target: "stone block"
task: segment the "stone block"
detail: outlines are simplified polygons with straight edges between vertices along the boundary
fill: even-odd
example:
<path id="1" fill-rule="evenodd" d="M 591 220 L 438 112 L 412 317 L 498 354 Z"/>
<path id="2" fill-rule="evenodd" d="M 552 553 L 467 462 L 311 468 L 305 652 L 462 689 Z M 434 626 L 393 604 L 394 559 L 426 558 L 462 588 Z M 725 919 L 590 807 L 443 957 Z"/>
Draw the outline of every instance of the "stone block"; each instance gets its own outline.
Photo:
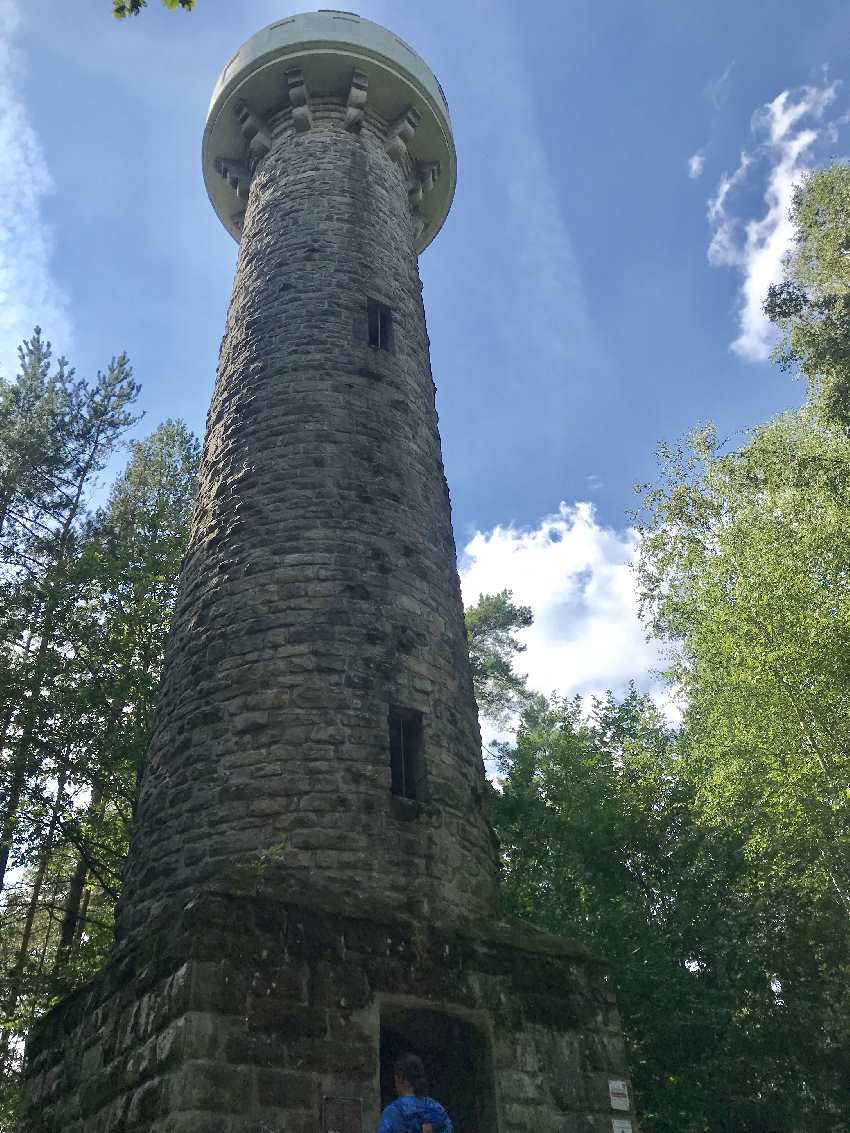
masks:
<path id="1" fill-rule="evenodd" d="M 354 1010 L 367 1006 L 373 996 L 368 978 L 360 965 L 354 964 L 336 964 L 325 961 L 321 961 L 313 966 L 308 988 L 308 992 L 311 1004 Z"/>
<path id="2" fill-rule="evenodd" d="M 238 1030 L 231 1033 L 225 1037 L 223 1046 L 224 1056 L 228 1062 L 249 1064 L 255 1066 L 282 1066 L 286 1064 L 288 1053 L 288 1045 L 278 1034 Z"/>
<path id="3" fill-rule="evenodd" d="M 288 1043 L 304 1039 L 322 1038 L 328 1031 L 327 1011 L 318 1007 L 299 1007 L 276 995 L 269 994 L 260 996 L 253 996 L 249 999 L 247 1011 L 247 1022 L 251 1030 L 273 1033 Z"/>
<path id="4" fill-rule="evenodd" d="M 228 1065 L 221 1062 L 208 1062 L 190 1061 L 184 1063 L 172 1079 L 169 1086 L 171 1109 L 176 1112 L 183 1110 L 198 1110 L 214 1114 L 236 1114 L 250 1112 L 254 1104 L 255 1090 L 254 1071 L 248 1067 Z"/>
<path id="5" fill-rule="evenodd" d="M 186 1047 L 186 1032 L 187 1028 L 186 1019 L 182 1018 L 170 1024 L 166 1028 L 156 1039 L 156 1063 L 158 1071 L 163 1071 L 179 1063 L 184 1055 Z"/>
<path id="6" fill-rule="evenodd" d="M 260 1126 L 246 1121 L 244 1117 L 232 1117 L 200 1111 L 170 1114 L 167 1119 L 158 1123 L 150 1133 L 245 1133 L 249 1129 L 260 1133 Z"/>
<path id="7" fill-rule="evenodd" d="M 145 1083 L 131 1095 L 127 1115 L 127 1127 L 130 1131 L 135 1128 L 142 1128 L 146 1126 L 163 1112 L 163 1104 L 165 1100 L 165 1083 L 163 1079 L 157 1078 Z"/>
<path id="8" fill-rule="evenodd" d="M 93 1075 L 82 1080 L 79 1092 L 79 1103 L 81 1112 L 84 1118 L 90 1118 L 106 1105 L 120 1094 L 123 1083 L 108 1069 L 104 1069 Z M 53 1101 L 52 1097 L 48 1094 L 48 1100 Z"/>
<path id="9" fill-rule="evenodd" d="M 307 1039 L 300 1043 L 291 1055 L 298 1066 L 306 1070 L 323 1071 L 331 1068 L 337 1073 L 369 1076 L 373 1074 L 377 1058 L 377 1052 L 374 1041 L 369 1043 L 323 1039 Z"/>
<path id="10" fill-rule="evenodd" d="M 101 1043 L 97 1043 L 84 1051 L 81 1064 L 81 1073 L 84 1078 L 91 1077 L 100 1071 L 103 1066 L 103 1049 Z"/>
<path id="11" fill-rule="evenodd" d="M 271 1068 L 264 1068 L 257 1071 L 257 1083 L 259 1106 L 283 1109 L 311 1109 L 317 1113 L 320 1103 L 320 1093 L 317 1080 L 307 1075 Z"/>
<path id="12" fill-rule="evenodd" d="M 124 1084 L 129 1087 L 133 1087 L 154 1072 L 157 1064 L 157 1037 L 153 1036 L 141 1045 L 131 1050 L 126 1059 L 126 1068 L 124 1076 Z"/>
<path id="13" fill-rule="evenodd" d="M 228 963 L 203 961 L 192 964 L 192 985 L 190 1003 L 193 1010 L 204 1012 L 240 1014 L 244 1013 L 247 990 L 247 972 L 240 972 L 238 968 Z M 231 935 L 225 931 L 222 935 L 222 939 L 225 944 L 231 943 Z"/>

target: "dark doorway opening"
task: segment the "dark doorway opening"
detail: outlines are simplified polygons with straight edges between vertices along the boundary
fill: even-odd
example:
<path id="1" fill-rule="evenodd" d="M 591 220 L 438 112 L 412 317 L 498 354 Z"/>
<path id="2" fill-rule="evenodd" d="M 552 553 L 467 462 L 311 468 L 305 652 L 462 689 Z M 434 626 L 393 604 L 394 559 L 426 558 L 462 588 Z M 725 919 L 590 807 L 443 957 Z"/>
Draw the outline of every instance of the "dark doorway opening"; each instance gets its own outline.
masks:
<path id="1" fill-rule="evenodd" d="M 497 1128 L 491 1052 L 489 1042 L 484 1034 L 465 1019 L 436 1011 L 385 1006 L 382 1011 L 380 1045 L 381 1074 L 380 1079 L 382 1108 L 395 1099 L 392 1065 L 401 1054 L 414 1053 L 423 1059 L 429 1082 L 429 1094 L 445 1106 L 452 1120 L 456 1133 L 492 1133 Z"/>

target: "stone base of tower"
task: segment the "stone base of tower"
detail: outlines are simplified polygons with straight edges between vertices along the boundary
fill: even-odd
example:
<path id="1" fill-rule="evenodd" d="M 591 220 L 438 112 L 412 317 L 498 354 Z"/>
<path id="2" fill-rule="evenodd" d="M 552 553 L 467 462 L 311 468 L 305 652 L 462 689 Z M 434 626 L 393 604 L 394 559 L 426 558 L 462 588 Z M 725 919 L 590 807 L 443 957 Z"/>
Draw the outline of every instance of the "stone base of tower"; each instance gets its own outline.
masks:
<path id="1" fill-rule="evenodd" d="M 608 1081 L 627 1078 L 620 1026 L 608 977 L 599 963 L 561 939 L 502 924 L 452 930 L 411 922 L 392 913 L 361 915 L 327 905 L 249 896 L 208 893 L 179 911 L 164 912 L 144 942 L 117 953 L 97 979 L 64 1001 L 37 1024 L 29 1040 L 22 1133 L 342 1133 L 372 1133 L 391 1087 L 391 1063 L 403 1048 L 422 1054 L 432 1079 L 432 1091 L 452 1112 L 458 1133 L 602 1133 L 628 1129 L 629 1113 L 612 1111 Z"/>

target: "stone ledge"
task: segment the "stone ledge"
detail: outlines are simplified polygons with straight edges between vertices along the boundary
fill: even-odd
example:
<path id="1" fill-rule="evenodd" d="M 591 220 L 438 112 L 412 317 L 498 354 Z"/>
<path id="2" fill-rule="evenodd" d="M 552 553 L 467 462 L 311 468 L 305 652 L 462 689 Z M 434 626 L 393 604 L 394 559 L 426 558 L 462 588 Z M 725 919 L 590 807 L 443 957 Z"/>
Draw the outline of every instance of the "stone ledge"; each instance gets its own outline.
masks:
<path id="1" fill-rule="evenodd" d="M 67 1033 L 94 1017 L 106 1001 L 123 991 L 128 1008 L 156 990 L 171 1004 L 172 1017 L 191 1007 L 228 1012 L 240 1010 L 240 989 L 230 988 L 231 1001 L 197 1002 L 196 980 L 191 980 L 188 966 L 223 961 L 234 936 L 241 947 L 245 939 L 274 938 L 318 962 L 324 954 L 334 959 L 349 950 L 362 955 L 374 949 L 376 940 L 384 941 L 383 958 L 389 968 L 397 955 L 406 953 L 449 972 L 459 965 L 471 964 L 489 969 L 514 969 L 521 984 L 529 978 L 519 957 L 567 961 L 591 969 L 596 979 L 607 979 L 606 963 L 575 943 L 520 922 L 502 921 L 486 925 L 461 924 L 435 929 L 402 910 L 387 907 L 358 910 L 356 893 L 345 899 L 322 890 L 305 877 L 303 893 L 278 896 L 259 886 L 256 892 L 213 886 L 176 906 L 161 909 L 146 938 L 116 948 L 105 968 L 90 982 L 75 991 L 34 1024 L 27 1057 L 40 1053 L 41 1037 L 46 1029 Z"/>
<path id="2" fill-rule="evenodd" d="M 28 1098 L 22 1133 L 92 1133 L 149 1133 L 173 1130 L 255 1128 L 313 1130 L 328 1081 L 349 1086 L 374 1109 L 380 1026 L 384 1011 L 422 1011 L 473 1020 L 492 1038 L 495 1063 L 516 1087 L 501 1112 L 505 1131 L 541 1117 L 596 1129 L 606 1115 L 605 1076 L 627 1077 L 619 1025 L 604 965 L 571 943 L 512 922 L 434 927 L 391 907 L 359 909 L 313 887 L 312 898 L 271 892 L 262 884 L 252 892 L 219 886 L 199 891 L 190 900 L 161 909 L 147 936 L 119 945 L 104 971 L 35 1024 L 28 1049 Z"/>

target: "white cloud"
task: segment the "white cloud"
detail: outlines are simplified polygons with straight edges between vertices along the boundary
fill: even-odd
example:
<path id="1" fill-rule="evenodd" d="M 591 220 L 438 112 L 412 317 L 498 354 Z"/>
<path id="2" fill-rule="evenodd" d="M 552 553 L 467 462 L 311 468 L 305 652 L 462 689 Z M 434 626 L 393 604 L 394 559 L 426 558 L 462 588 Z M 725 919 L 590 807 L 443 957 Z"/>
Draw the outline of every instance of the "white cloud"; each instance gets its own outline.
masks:
<path id="1" fill-rule="evenodd" d="M 20 58 L 12 42 L 22 19 L 16 0 L 0 0 L 0 374 L 8 378 L 17 371 L 17 345 L 38 322 L 60 350 L 66 349 L 72 335 L 66 300 L 51 277 L 50 264 L 52 245 L 51 233 L 43 218 L 42 208 L 44 199 L 53 189 L 45 157 L 28 117 L 21 91 L 22 72 Z"/>
<path id="2" fill-rule="evenodd" d="M 825 83 L 821 87 L 808 86 L 783 92 L 753 115 L 752 130 L 758 141 L 752 150 L 742 152 L 738 167 L 731 176 L 723 173 L 714 196 L 708 201 L 708 217 L 712 232 L 707 255 L 711 264 L 736 268 L 742 276 L 738 299 L 738 335 L 732 343 L 734 352 L 747 359 L 759 362 L 768 358 L 776 336 L 762 309 L 769 286 L 781 277 L 782 262 L 794 234 L 788 215 L 794 187 L 816 162 L 818 142 L 834 142 L 837 122 L 823 123 L 823 114 L 836 100 L 839 83 Z M 748 217 L 733 210 L 737 190 L 749 185 L 756 170 L 763 173 L 761 215 Z"/>
<path id="3" fill-rule="evenodd" d="M 704 92 L 716 110 L 720 109 L 730 93 L 732 71 L 735 65 L 735 61 L 731 60 L 720 75 L 710 80 L 704 87 Z"/>
<path id="4" fill-rule="evenodd" d="M 461 583 L 465 604 L 473 604 L 481 594 L 511 589 L 515 602 L 531 606 L 535 624 L 520 635 L 528 650 L 519 659 L 518 668 L 528 674 L 530 688 L 565 695 L 601 693 L 608 689 L 622 694 L 631 679 L 648 691 L 660 691 L 650 672 L 660 664 L 657 647 L 647 642 L 637 614 L 637 599 L 631 565 L 636 547 L 636 535 L 632 530 L 617 531 L 600 525 L 592 504 L 583 501 L 570 506 L 562 502 L 557 513 L 546 516 L 531 530 L 501 525 L 488 532 L 477 532 L 464 548 L 461 558 Z"/>
<path id="5" fill-rule="evenodd" d="M 695 180 L 701 176 L 704 169 L 705 161 L 705 154 L 701 151 L 697 151 L 688 158 L 688 175 L 690 179 Z"/>

